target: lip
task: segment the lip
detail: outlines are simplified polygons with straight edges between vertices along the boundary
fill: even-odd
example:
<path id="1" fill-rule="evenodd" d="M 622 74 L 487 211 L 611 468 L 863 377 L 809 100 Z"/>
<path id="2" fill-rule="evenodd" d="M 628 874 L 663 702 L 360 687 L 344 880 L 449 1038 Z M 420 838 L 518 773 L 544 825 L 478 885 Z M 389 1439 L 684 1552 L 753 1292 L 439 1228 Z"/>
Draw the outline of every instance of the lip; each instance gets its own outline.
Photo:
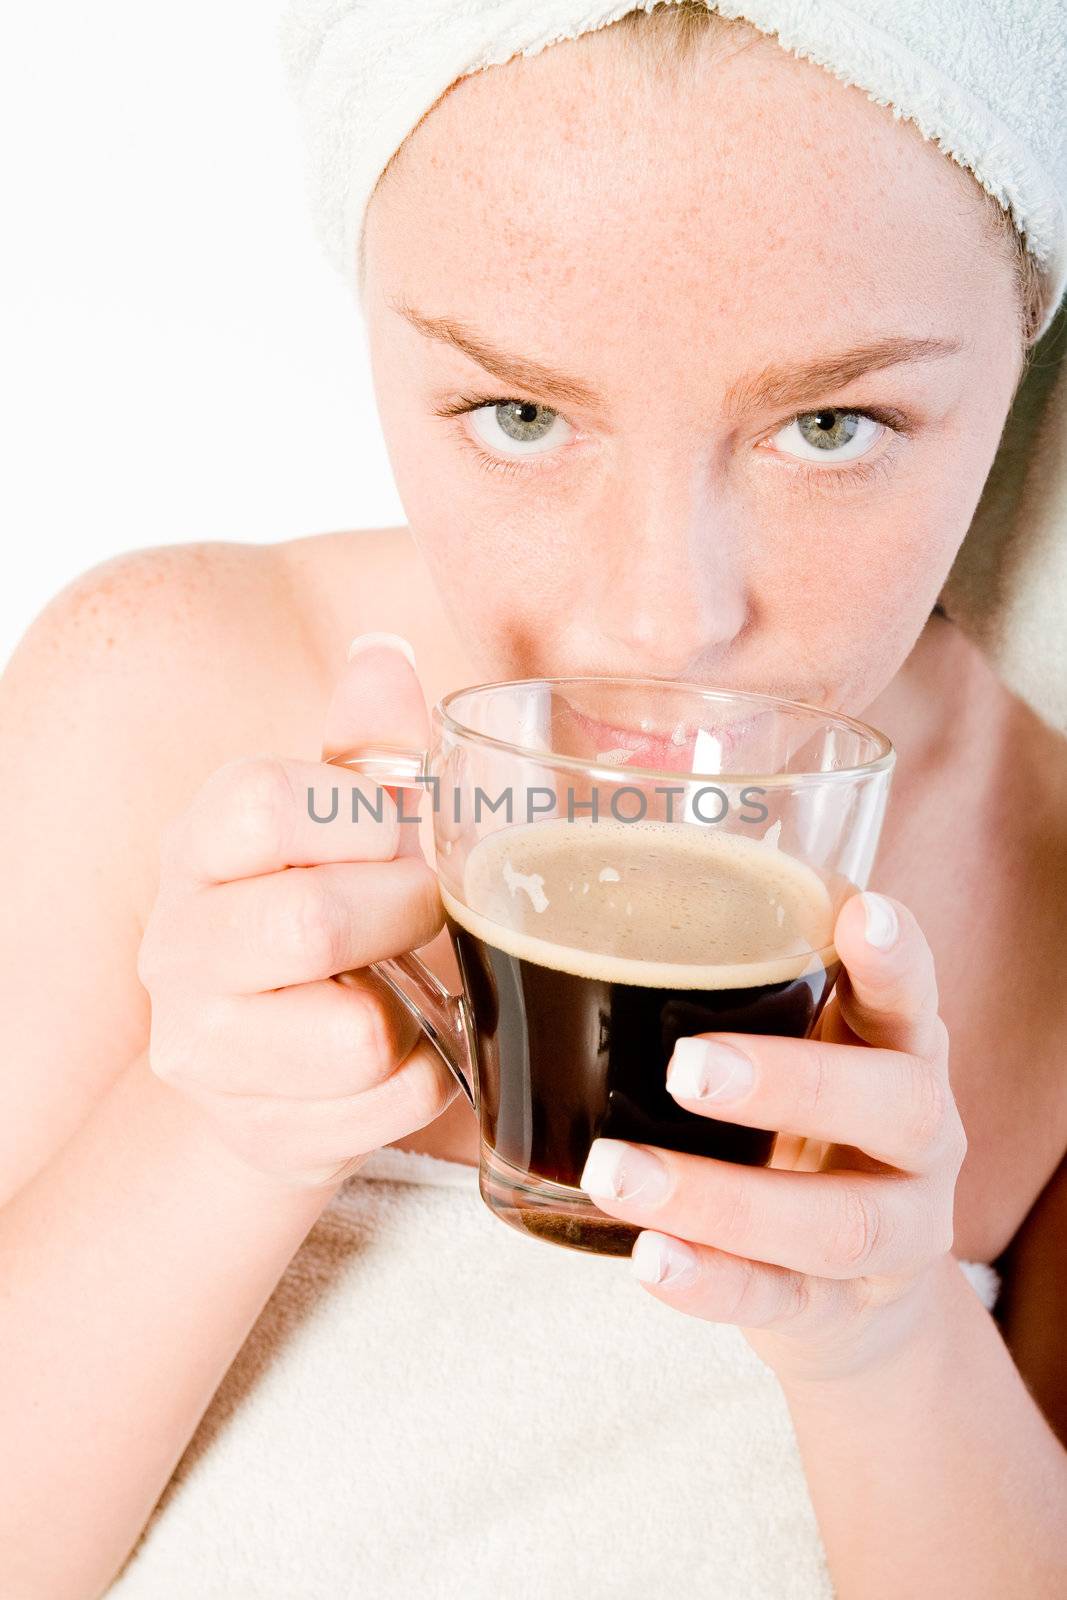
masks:
<path id="1" fill-rule="evenodd" d="M 630 765 L 676 772 L 708 771 L 707 759 L 697 759 L 698 730 L 692 727 L 679 736 L 679 732 L 667 735 L 604 722 L 591 717 L 571 706 L 568 711 L 591 742 L 587 759 L 601 765 L 623 767 Z M 750 717 L 715 731 L 719 759 L 713 764 L 725 777 L 730 774 L 723 760 L 739 747 L 754 719 Z"/>
<path id="2" fill-rule="evenodd" d="M 818 726 L 843 730 L 860 744 L 852 763 L 768 771 L 768 763 L 758 762 L 756 772 L 739 771 L 736 764 L 724 771 L 704 767 L 702 751 L 695 765 L 683 770 L 676 754 L 683 747 L 671 745 L 674 754 L 668 767 L 650 768 L 626 761 L 622 770 L 644 779 L 653 779 L 662 771 L 700 779 L 727 778 L 794 790 L 811 786 L 850 784 L 891 774 L 897 759 L 896 750 L 886 733 L 841 711 L 818 704 L 753 690 L 697 688 L 696 695 L 705 703 L 735 702 L 754 706 L 752 718 L 783 710 L 810 722 L 814 716 Z M 594 675 L 575 675 L 479 683 L 449 692 L 436 702 L 431 717 L 434 730 L 450 741 L 489 749 L 524 760 L 532 753 L 529 743 L 503 738 L 497 733 L 491 734 L 468 721 L 467 703 L 502 693 L 506 696 L 528 692 L 532 685 L 541 691 L 587 693 L 625 682 L 632 692 L 663 693 L 664 680 L 651 678 L 621 679 Z M 586 771 L 595 766 L 595 755 L 566 753 L 557 748 L 548 759 L 559 770 Z M 635 730 L 600 722 L 602 732 L 634 736 Z M 744 722 L 735 724 L 735 736 L 727 741 L 731 746 L 748 725 Z"/>

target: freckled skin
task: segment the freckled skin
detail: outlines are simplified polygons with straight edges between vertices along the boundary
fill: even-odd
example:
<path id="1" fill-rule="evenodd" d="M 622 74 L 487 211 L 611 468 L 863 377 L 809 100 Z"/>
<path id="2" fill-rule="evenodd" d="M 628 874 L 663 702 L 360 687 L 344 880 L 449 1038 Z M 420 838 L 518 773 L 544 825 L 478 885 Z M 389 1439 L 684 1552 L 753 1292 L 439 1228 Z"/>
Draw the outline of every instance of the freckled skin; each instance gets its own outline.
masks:
<path id="1" fill-rule="evenodd" d="M 975 181 L 907 123 L 745 26 L 733 26 L 704 40 L 686 68 L 657 74 L 644 47 L 606 30 L 491 69 L 454 85 L 400 151 L 368 209 L 363 299 L 380 420 L 419 561 L 386 547 L 359 581 L 370 627 L 392 626 L 414 638 L 429 698 L 456 683 L 549 672 L 644 674 L 778 692 L 861 715 L 892 734 L 899 755 L 876 885 L 913 909 L 936 957 L 943 1016 L 953 1040 L 954 1087 L 971 1143 L 957 1187 L 957 1250 L 990 1260 L 1018 1228 L 1063 1150 L 1061 1012 L 1001 1004 L 1004 992 L 1051 992 L 1038 974 L 1059 971 L 1062 886 L 1036 842 L 1056 834 L 1067 782 L 1062 740 L 1008 693 L 962 630 L 929 615 L 975 510 L 1022 367 L 1014 266 Z M 604 398 L 595 410 L 563 405 L 553 450 L 509 474 L 481 469 L 473 444 L 507 459 L 508 437 L 433 412 L 463 395 L 548 404 L 545 396 L 497 382 L 459 351 L 428 340 L 389 306 L 391 298 L 474 327 L 499 347 L 578 377 Z M 893 368 L 737 421 L 724 405 L 728 390 L 773 364 L 801 364 L 873 339 L 901 336 L 958 340 L 957 356 Z M 768 444 L 800 408 L 889 406 L 912 417 L 910 435 L 882 438 L 868 476 L 802 464 Z M 455 1104 L 431 1127 L 396 1143 L 470 1161 L 478 1158 L 464 1105 Z M 354 632 L 351 581 L 315 585 L 337 638 Z M 1024 1085 L 1003 1073 L 1004 1060 L 1029 1062 Z M 1038 810 L 1019 787 L 1039 783 Z M 399 572 L 407 600 L 390 600 Z"/>
<path id="2" fill-rule="evenodd" d="M 324 1203 L 322 1193 L 251 1184 L 195 1112 L 148 1071 L 152 996 L 138 974 L 138 949 L 161 889 L 163 828 L 184 815 L 211 774 L 244 755 L 314 760 L 390 720 L 400 741 L 424 742 L 421 702 L 482 678 L 538 672 L 645 672 L 789 692 L 868 713 L 899 749 L 876 886 L 912 911 L 932 949 L 968 1151 L 956 1190 L 955 1253 L 980 1261 L 1022 1244 L 1007 1323 L 1020 1373 L 1049 1416 L 1064 1419 L 1062 1362 L 1046 1331 L 1063 1327 L 1062 1215 L 1067 1010 L 1062 987 L 1067 769 L 1064 741 L 1011 696 L 961 629 L 929 615 L 993 456 L 1019 366 L 1015 284 L 970 178 L 881 109 L 768 43 L 730 32 L 745 48 L 697 56 L 692 73 L 647 82 L 640 53 L 600 34 L 462 82 L 426 119 L 371 206 L 366 307 L 382 423 L 411 528 L 335 532 L 258 546 L 217 541 L 128 552 L 68 585 L 35 623 L 3 675 L 0 834 L 7 843 L 4 1072 L 0 1077 L 0 1163 L 16 1292 L 0 1321 L 0 1411 L 17 1478 L 0 1498 L 0 1591 L 23 1592 L 9 1555 L 51 1593 L 101 1593 L 129 1552 L 227 1368 Z M 808 1434 L 828 1470 L 808 1472 L 815 1505 L 839 1519 L 847 1560 L 872 1555 L 879 1580 L 906 1548 L 915 1572 L 950 1571 L 948 1535 L 982 1570 L 959 1592 L 979 1592 L 991 1556 L 981 1537 L 1005 1511 L 1003 1454 L 1016 1487 L 1054 1481 L 1044 1457 L 1029 1471 L 1016 1386 L 961 1360 L 957 1326 L 933 1311 L 927 1326 L 952 1332 L 942 1365 L 879 1392 L 892 1417 L 823 1406 Z M 819 480 L 762 443 L 789 422 L 789 412 L 735 419 L 724 396 L 769 363 L 808 361 L 863 338 L 930 334 L 960 339 L 961 355 L 804 398 L 805 407 L 889 405 L 916 418 L 873 476 Z M 433 405 L 494 387 L 464 356 L 430 346 L 385 304 L 388 293 L 474 325 L 518 354 L 567 369 L 605 397 L 598 409 L 566 416 L 575 437 L 526 475 L 485 472 Z M 327 1050 L 304 1012 L 258 1049 L 244 1019 L 214 1060 L 222 1083 L 239 1057 L 271 1055 L 289 1103 L 326 1062 L 349 1084 L 361 1064 L 321 1014 Z M 426 1122 L 426 1087 L 385 1128 L 414 1128 L 389 1143 L 476 1165 L 478 1127 L 462 1095 Z M 349 639 L 367 631 L 396 631 L 413 642 L 419 679 L 390 701 L 343 667 Z M 178 968 L 213 967 L 193 892 L 169 897 L 178 922 L 166 937 Z M 224 949 L 269 933 L 268 896 L 214 930 Z M 353 891 L 333 912 L 360 938 L 390 899 Z M 998 1555 L 1052 1546 L 1019 1498 L 1015 1540 L 996 1539 Z M 438 977 L 457 980 L 446 933 L 419 946 Z M 415 1030 L 405 1013 L 387 1024 L 391 1057 Z M 853 1537 L 858 1524 L 884 1531 L 889 1552 Z M 293 1111 L 269 1096 L 261 1131 Z M 992 1463 L 985 1499 L 976 1497 L 974 1463 Z M 870 1461 L 904 1461 L 904 1469 L 871 1477 Z M 874 1592 L 846 1571 L 841 1592 Z M 192 997 L 201 1038 L 212 1018 Z"/>
<path id="3" fill-rule="evenodd" d="M 972 516 L 1021 368 L 1015 283 L 1004 247 L 991 242 L 975 180 L 884 109 L 750 30 L 728 29 L 704 42 L 689 69 L 658 78 L 642 50 L 605 32 L 461 80 L 415 130 L 368 209 L 365 302 L 375 383 L 389 454 L 410 524 L 459 639 L 486 676 L 596 670 L 667 675 L 772 690 L 859 712 L 892 680 L 920 634 Z M 946 360 L 885 370 L 806 403 L 894 407 L 914 416 L 910 437 L 882 436 L 870 481 L 806 464 L 765 445 L 797 412 L 773 406 L 738 423 L 723 406 L 727 388 L 771 363 L 812 359 L 877 337 L 954 337 L 964 349 Z M 559 443 L 509 476 L 481 468 L 460 434 L 487 448 L 466 419 L 434 416 L 433 404 L 465 394 L 540 402 L 493 379 L 459 351 L 427 339 L 389 307 L 390 296 L 475 326 L 497 345 L 579 376 L 606 399 L 597 411 L 560 406 Z M 513 448 L 497 428 L 490 454 Z"/>

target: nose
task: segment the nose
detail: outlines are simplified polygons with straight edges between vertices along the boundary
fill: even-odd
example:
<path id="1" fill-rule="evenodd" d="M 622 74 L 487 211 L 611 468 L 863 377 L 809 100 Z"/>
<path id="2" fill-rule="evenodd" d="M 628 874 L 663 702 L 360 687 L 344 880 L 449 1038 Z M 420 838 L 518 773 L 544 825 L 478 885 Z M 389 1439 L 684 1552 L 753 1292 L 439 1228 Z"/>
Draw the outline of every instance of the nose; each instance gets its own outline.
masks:
<path id="1" fill-rule="evenodd" d="M 594 636 L 585 641 L 587 657 L 605 662 L 605 669 L 631 676 L 696 677 L 723 662 L 746 621 L 747 600 L 740 542 L 725 495 L 700 473 L 691 472 L 689 484 L 679 475 L 676 461 L 673 475 L 662 468 L 635 482 L 631 475 L 612 507 L 603 506 L 605 537 L 590 539 L 589 606 L 582 610 Z"/>

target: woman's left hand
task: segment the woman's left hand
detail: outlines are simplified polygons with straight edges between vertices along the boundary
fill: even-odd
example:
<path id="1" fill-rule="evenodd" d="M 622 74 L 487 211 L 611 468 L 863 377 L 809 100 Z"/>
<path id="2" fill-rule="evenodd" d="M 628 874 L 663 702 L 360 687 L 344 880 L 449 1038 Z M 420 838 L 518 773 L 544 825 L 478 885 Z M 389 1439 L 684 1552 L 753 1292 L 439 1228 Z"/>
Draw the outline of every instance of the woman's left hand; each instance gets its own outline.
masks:
<path id="1" fill-rule="evenodd" d="M 737 1033 L 704 1034 L 676 1045 L 666 1086 L 686 1111 L 756 1128 L 783 1130 L 774 1159 L 793 1146 L 793 1166 L 755 1167 L 610 1139 L 594 1142 L 580 1185 L 605 1213 L 644 1228 L 633 1246 L 633 1269 L 651 1294 L 690 1316 L 740 1325 L 753 1347 L 784 1381 L 835 1378 L 890 1357 L 933 1299 L 937 1272 L 952 1250 L 954 1189 L 967 1144 L 948 1078 L 948 1032 L 940 1016 L 932 952 L 911 911 L 884 896 L 854 894 L 838 913 L 833 939 L 843 966 L 814 1038 L 805 1039 Z M 808 1140 L 825 1147 L 811 1161 Z M 704 1043 L 731 1047 L 721 1057 Z M 874 941 L 867 938 L 867 903 Z"/>

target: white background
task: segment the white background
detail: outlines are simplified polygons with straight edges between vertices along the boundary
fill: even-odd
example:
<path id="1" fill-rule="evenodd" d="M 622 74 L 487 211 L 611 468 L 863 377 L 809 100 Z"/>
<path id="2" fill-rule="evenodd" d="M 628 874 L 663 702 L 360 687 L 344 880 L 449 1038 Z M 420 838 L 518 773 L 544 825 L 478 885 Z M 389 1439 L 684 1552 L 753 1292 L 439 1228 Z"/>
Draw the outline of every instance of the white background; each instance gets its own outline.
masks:
<path id="1" fill-rule="evenodd" d="M 77 574 L 122 550 L 205 539 L 269 542 L 330 529 L 379 526 L 404 522 L 374 408 L 363 328 L 355 300 L 317 245 L 305 197 L 299 127 L 276 39 L 282 0 L 89 0 L 25 0 L 5 8 L 0 30 L 0 410 L 0 666 L 45 600 Z"/>

